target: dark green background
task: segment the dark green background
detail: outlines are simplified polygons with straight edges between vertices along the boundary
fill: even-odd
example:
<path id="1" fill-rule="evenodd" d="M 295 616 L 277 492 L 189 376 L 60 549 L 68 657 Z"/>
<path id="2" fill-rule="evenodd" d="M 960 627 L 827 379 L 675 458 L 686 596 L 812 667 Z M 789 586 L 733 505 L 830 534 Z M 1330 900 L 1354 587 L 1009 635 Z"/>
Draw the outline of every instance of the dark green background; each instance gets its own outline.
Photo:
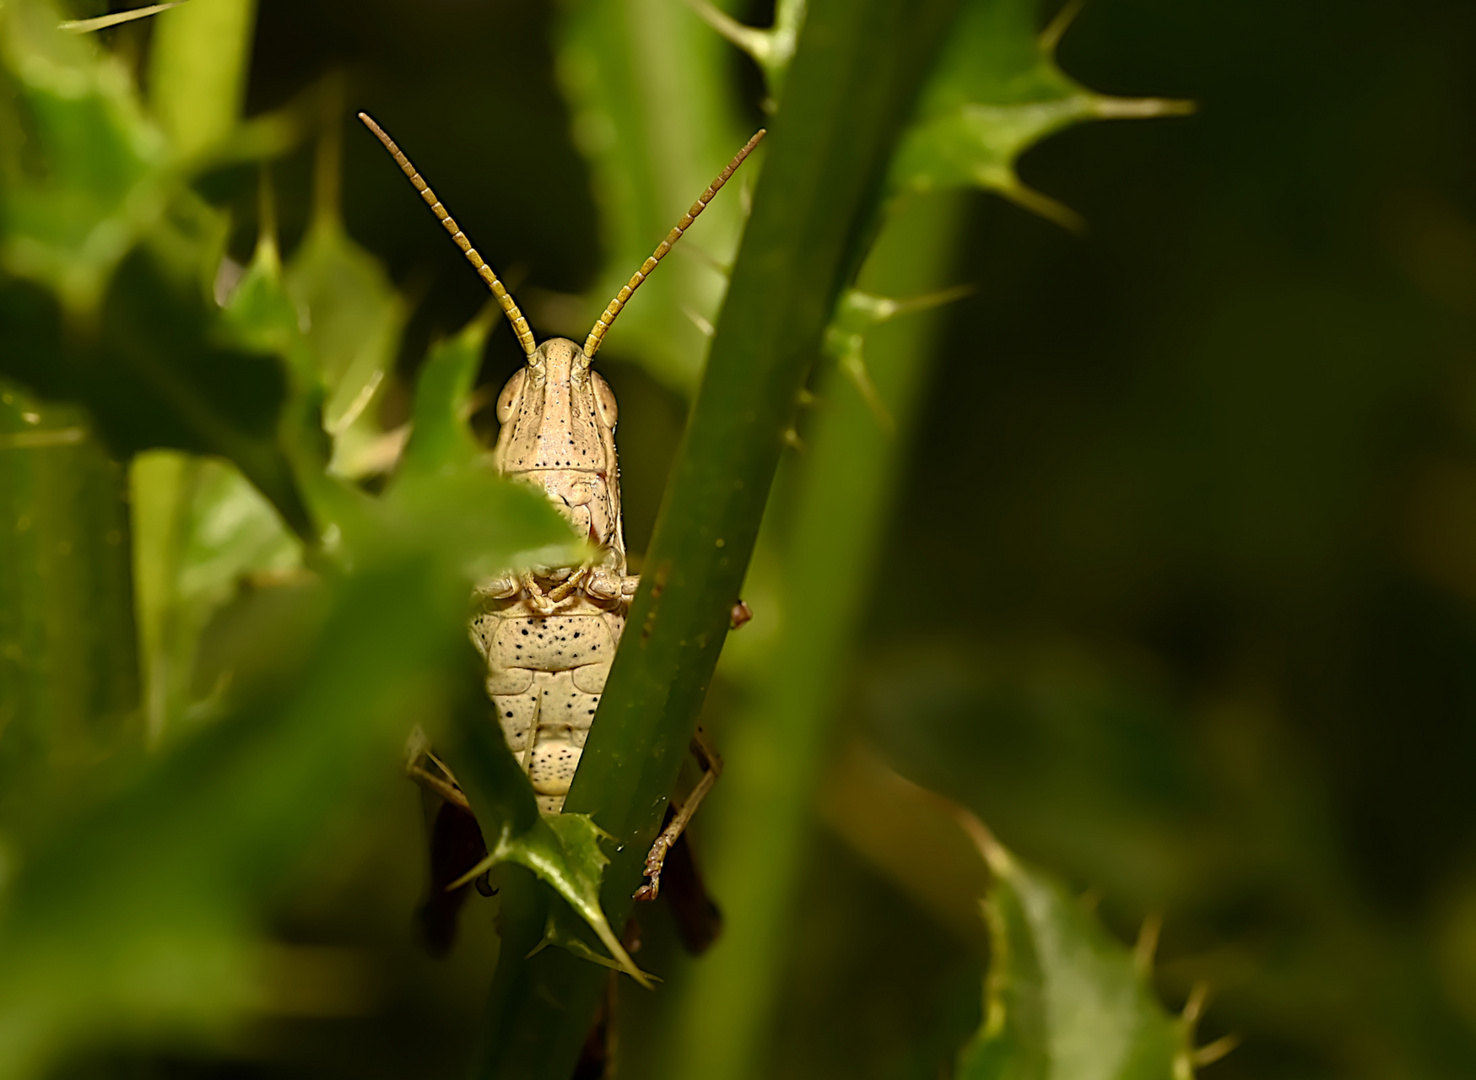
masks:
<path id="1" fill-rule="evenodd" d="M 1476 877 L 1470 774 L 1476 753 L 1476 8 L 1464 3 L 1295 3 L 1096 0 L 1063 41 L 1065 71 L 1101 92 L 1188 98 L 1200 104 L 1193 118 L 1078 127 L 1028 153 L 1024 180 L 1084 214 L 1089 228 L 1076 236 L 989 195 L 976 197 L 958 278 L 977 290 L 955 307 L 891 528 L 847 714 L 909 775 L 973 806 L 1015 850 L 1104 893 L 1104 915 L 1128 938 L 1145 911 L 1165 912 L 1161 984 L 1172 1002 L 1200 977 L 1217 987 L 1206 1034 L 1239 1031 L 1248 1041 L 1208 1077 L 1465 1076 L 1476 1074 Z M 550 4 L 443 0 L 406 5 L 263 0 L 247 111 L 276 107 L 330 70 L 346 74 L 350 108 L 370 111 L 390 130 L 518 293 L 583 291 L 600 268 L 595 212 L 552 71 Z M 952 940 L 833 840 L 816 855 L 776 1055 L 788 1075 L 920 1075 L 926 1046 L 975 1023 L 964 1003 L 977 973 Z M 463 324 L 485 295 L 372 139 L 345 122 L 344 208 L 348 227 L 419 300 L 402 357 Z M 265 1032 L 239 1072 L 395 1068 L 461 1057 L 469 1030 L 450 984 L 441 1002 L 383 1000 L 395 1023 L 286 1023 Z M 647 543 L 684 406 L 621 356 L 614 339 L 600 360 L 619 396 L 628 536 L 635 551 Z M 311 154 L 276 166 L 287 249 L 306 223 Z M 245 258 L 254 236 L 254 172 L 212 177 L 211 194 L 240 208 L 233 248 Z M 498 384 L 520 359 L 510 336 L 495 333 L 483 377 Z M 757 121 L 760 80 L 732 53 Z M 861 938 L 901 945 L 870 963 L 855 948 Z"/>

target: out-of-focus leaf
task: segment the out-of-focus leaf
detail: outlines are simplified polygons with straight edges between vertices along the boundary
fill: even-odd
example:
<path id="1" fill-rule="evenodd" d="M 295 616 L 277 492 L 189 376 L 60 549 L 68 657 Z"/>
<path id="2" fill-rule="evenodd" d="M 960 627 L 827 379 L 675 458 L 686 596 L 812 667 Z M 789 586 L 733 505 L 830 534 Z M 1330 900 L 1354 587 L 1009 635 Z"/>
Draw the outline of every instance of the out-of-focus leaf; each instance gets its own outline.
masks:
<path id="1" fill-rule="evenodd" d="M 288 394 L 282 367 L 276 359 L 226 342 L 196 282 L 179 280 L 152 252 L 140 247 L 112 279 L 98 322 L 63 324 L 63 314 L 45 293 L 16 281 L 0 289 L 0 316 L 9 326 L 12 313 L 24 337 L 26 347 L 0 352 L 0 369 L 49 397 L 84 402 L 115 455 L 121 458 L 152 447 L 169 447 L 228 457 L 271 499 L 294 530 L 306 535 L 311 530 L 287 454 L 278 441 L 277 420 Z"/>
<path id="2" fill-rule="evenodd" d="M 22 838 L 53 813 L 88 774 L 88 769 L 134 739 L 138 685 L 131 582 L 126 481 L 122 468 L 107 458 L 81 408 L 39 401 L 12 384 L 0 380 L 0 734 L 0 830 Z"/>
<path id="3" fill-rule="evenodd" d="M 422 556 L 361 575 L 345 586 L 296 686 L 222 721 L 163 756 L 122 792 L 96 806 L 41 849 L 23 853 L 0 903 L 0 1056 L 8 1076 L 34 1076 L 52 1056 L 124 1035 L 176 1033 L 218 1023 L 252 1004 L 251 935 L 257 929 L 255 912 L 326 818 L 393 759 L 406 728 L 441 699 L 437 676 L 460 644 L 456 600 L 432 562 Z"/>
<path id="4" fill-rule="evenodd" d="M 285 527 L 278 514 L 229 462 L 166 451 L 150 451 L 134 458 L 130 478 L 134 533 L 138 621 L 144 656 L 147 728 L 151 741 L 159 739 L 191 705 L 194 661 L 198 637 L 216 611 L 247 577 L 283 574 L 301 566 L 301 544 Z"/>
<path id="5" fill-rule="evenodd" d="M 0 100 L 0 269 L 48 285 L 74 311 L 94 310 L 114 268 L 138 239 L 156 226 L 165 211 L 170 180 L 163 173 L 168 150 L 160 134 L 144 118 L 123 64 L 101 52 L 93 40 L 61 32 L 56 8 L 43 0 L 17 0 L 0 8 L 0 51 L 7 74 L 7 92 Z"/>
<path id="6" fill-rule="evenodd" d="M 305 335 L 327 390 L 324 417 L 325 428 L 337 436 L 346 431 L 365 411 L 392 361 L 405 317 L 403 304 L 380 263 L 346 236 L 337 223 L 318 219 L 291 261 L 286 274 L 287 293 L 309 314 Z"/>
<path id="7" fill-rule="evenodd" d="M 304 333 L 311 319 L 310 310 L 294 301 L 286 289 L 275 233 L 270 187 L 262 188 L 263 224 L 253 257 L 223 306 L 220 318 L 227 335 L 244 348 L 274 355 L 282 362 L 289 386 L 284 414 L 279 421 L 279 433 L 303 483 L 311 487 L 328 462 L 332 447 L 320 421 L 324 391 L 315 358 Z"/>
<path id="8" fill-rule="evenodd" d="M 322 393 L 308 323 L 312 319 L 310 301 L 291 298 L 268 232 L 226 308 L 225 320 L 233 335 L 245 344 L 284 356 L 297 390 L 282 424 L 283 442 L 294 447 L 293 460 L 326 557 L 349 569 L 370 563 L 397 548 L 438 550 L 464 569 L 470 580 L 533 562 L 560 566 L 562 558 L 578 561 L 572 531 L 539 493 L 498 476 L 477 448 L 469 426 L 467 398 L 489 322 L 476 319 L 460 336 L 437 348 L 419 385 L 413 415 L 424 430 L 407 466 L 380 499 L 372 497 L 347 481 L 323 471 L 323 445 L 304 446 L 304 442 L 321 438 L 316 409 Z M 513 561 L 505 561 L 508 551 L 518 553 Z"/>
<path id="9" fill-rule="evenodd" d="M 344 533 L 352 562 L 386 545 L 422 544 L 436 549 L 457 566 L 469 581 L 484 579 L 512 568 L 533 565 L 577 565 L 584 550 L 568 525 L 540 491 L 500 476 L 488 466 L 474 466 L 447 475 L 408 478 L 396 483 L 382 499 L 365 501 L 374 531 L 355 536 Z M 368 530 L 369 521 L 355 526 Z"/>
<path id="10" fill-rule="evenodd" d="M 936 798 L 918 798 L 920 789 L 898 776 L 871 747 L 857 743 L 846 748 L 836 759 L 817 800 L 817 810 L 827 826 L 931 915 L 984 956 L 986 931 L 979 917 L 978 899 L 987 887 L 988 873 L 973 845 L 961 834 L 954 819 L 942 811 Z"/>
<path id="11" fill-rule="evenodd" d="M 149 89 L 152 108 L 170 138 L 175 154 L 192 157 L 219 144 L 228 136 L 240 116 L 255 20 L 256 0 L 210 0 L 204 4 L 196 2 L 159 20 L 154 28 L 150 51 Z"/>
<path id="12" fill-rule="evenodd" d="M 921 902 L 952 925 L 961 917 L 960 900 L 985 894 L 983 914 L 988 933 L 990 965 L 985 985 L 985 1018 L 978 1032 L 960 1053 L 958 1075 L 963 1080 L 1188 1080 L 1193 1074 L 1192 1035 L 1200 1006 L 1197 998 L 1182 1017 L 1166 1012 L 1151 984 L 1149 949 L 1130 950 L 1106 931 L 1092 909 L 1053 876 L 1027 864 L 1002 846 L 971 812 L 900 777 L 872 754 L 853 749 L 841 762 L 825 796 L 827 819 L 849 842 Z M 967 916 L 978 923 L 980 910 L 972 904 Z M 986 889 L 978 879 L 987 866 L 990 881 Z"/>
<path id="13" fill-rule="evenodd" d="M 594 193 L 600 212 L 606 266 L 589 298 L 586 325 L 559 329 L 581 336 L 750 134 L 738 125 L 725 78 L 724 46 L 685 5 L 664 0 L 578 0 L 567 5 L 559 40 L 558 75 L 572 111 L 575 144 L 590 163 Z M 669 258 L 673 264 L 653 274 L 620 317 L 605 346 L 609 353 L 633 358 L 667 384 L 689 392 L 694 387 L 708 347 L 692 316 L 712 325 L 726 288 L 725 272 L 710 264 L 729 265 L 737 245 L 743 217 L 737 186 L 751 183 L 755 162 L 748 163 L 745 177 L 712 203 Z"/>
<path id="14" fill-rule="evenodd" d="M 104 308 L 104 337 L 93 356 L 70 350 L 67 358 L 79 361 L 71 389 L 95 408 L 114 445 L 129 451 L 164 446 L 227 457 L 274 503 L 295 532 L 311 536 L 311 525 L 294 477 L 293 448 L 282 443 L 280 419 L 292 396 L 281 359 L 230 343 L 206 297 L 166 278 L 142 250 L 116 275 Z"/>
<path id="15" fill-rule="evenodd" d="M 313 365 L 311 380 L 323 390 L 322 424 L 334 442 L 331 470 L 353 478 L 362 467 L 377 460 L 371 449 L 383 434 L 369 406 L 394 359 L 407 311 L 384 266 L 345 234 L 338 208 L 342 148 L 337 115 L 331 115 L 319 140 L 313 213 L 306 236 L 286 267 L 282 283 L 298 314 L 298 327 Z M 269 189 L 263 191 L 263 239 L 273 228 Z"/>
<path id="16" fill-rule="evenodd" d="M 383 498 L 368 504 L 381 536 L 363 535 L 357 541 L 375 545 L 406 530 L 447 552 L 473 581 L 525 565 L 577 565 L 585 550 L 566 521 L 555 511 L 541 491 L 498 475 L 470 427 L 470 399 L 485 339 L 498 314 L 489 307 L 455 337 L 435 346 L 422 369 L 412 409 L 412 431 L 402 466 Z M 357 538 L 345 536 L 350 547 Z"/>
<path id="17" fill-rule="evenodd" d="M 468 425 L 471 393 L 476 381 L 484 344 L 496 313 L 490 307 L 455 336 L 438 344 L 430 351 L 419 372 L 411 421 L 411 435 L 400 464 L 399 476 L 433 473 L 464 466 L 483 457 L 485 453 Z"/>
<path id="18" fill-rule="evenodd" d="M 125 69 L 89 41 L 58 31 L 54 8 L 41 0 L 23 0 L 0 10 L 0 52 L 12 91 L 0 106 L 0 165 L 6 180 L 0 187 L 0 271 L 0 310 L 7 325 L 19 328 L 22 346 L 0 352 L 0 369 L 47 396 L 83 402 L 90 408 L 99 430 L 119 459 L 154 446 L 227 456 L 277 505 L 292 528 L 306 535 L 310 526 L 285 453 L 277 442 L 277 421 L 287 390 L 279 362 L 223 341 L 207 291 L 224 239 L 224 219 L 190 195 L 169 163 L 170 148 L 141 113 Z"/>
<path id="19" fill-rule="evenodd" d="M 571 541 L 567 523 L 536 493 L 474 466 L 399 486 L 384 499 L 356 500 L 336 557 L 348 576 L 335 576 L 315 591 L 330 590 L 332 615 L 311 647 L 299 640 L 316 619 L 292 616 L 276 639 L 278 649 L 298 658 L 296 678 L 172 749 L 134 783 L 36 850 L 23 853 L 0 906 L 0 1059 L 25 1076 L 80 1038 L 103 1041 L 138 1031 L 175 1032 L 220 1022 L 251 1005 L 250 951 L 257 910 L 292 859 L 331 811 L 397 755 L 393 748 L 418 720 L 431 723 L 451 698 L 480 693 L 479 679 L 468 671 L 463 621 L 466 591 L 473 575 L 520 564 L 525 552 Z M 501 777 L 487 820 L 515 822 L 531 830 L 514 845 L 520 858 L 567 879 L 565 890 L 576 902 L 597 894 L 598 854 L 540 821 L 527 780 L 513 761 L 482 701 L 473 724 L 500 754 Z M 200 560 L 201 589 L 218 587 L 217 567 Z M 576 857 L 558 865 L 566 844 Z"/>
<path id="20" fill-rule="evenodd" d="M 993 880 L 984 909 L 990 932 L 991 964 L 986 983 L 986 1016 L 978 1035 L 961 1051 L 958 1074 L 961 1080 L 1186 1080 L 1193 1075 L 1189 1044 L 1191 1022 L 1169 1014 L 1157 999 L 1146 972 L 1131 950 L 1110 936 L 1092 912 L 1051 875 L 1027 865 L 1000 845 L 973 816 L 959 809 L 959 816 L 991 869 Z"/>
<path id="21" fill-rule="evenodd" d="M 1121 99 L 1093 93 L 1069 78 L 1054 62 L 1055 47 L 1077 7 L 1070 3 L 1043 34 L 1035 35 L 1036 4 L 1031 0 L 969 0 L 927 89 L 914 122 L 895 159 L 890 182 L 894 190 L 922 191 L 952 187 L 979 187 L 995 191 L 1044 216 L 1070 226 L 1078 223 L 1075 213 L 1024 185 L 1015 173 L 1015 162 L 1026 149 L 1060 129 L 1092 119 L 1152 117 L 1190 111 L 1188 103 L 1154 99 Z"/>

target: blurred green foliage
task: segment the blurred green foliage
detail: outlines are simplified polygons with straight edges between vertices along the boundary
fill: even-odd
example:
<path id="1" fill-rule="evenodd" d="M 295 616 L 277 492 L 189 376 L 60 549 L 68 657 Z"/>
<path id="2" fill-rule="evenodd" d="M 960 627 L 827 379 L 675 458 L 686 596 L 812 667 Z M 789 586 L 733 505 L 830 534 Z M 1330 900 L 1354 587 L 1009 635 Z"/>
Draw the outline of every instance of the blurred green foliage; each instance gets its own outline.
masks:
<path id="1" fill-rule="evenodd" d="M 965 1080 L 991 1080 L 998 1077 L 1121 1077 L 1193 1075 L 1185 1028 L 1192 1034 L 1194 1011 L 1182 1019 L 1170 1017 L 1159 1004 L 1151 984 L 1151 954 L 1132 957 L 1102 929 L 1093 912 L 1059 882 L 1018 861 L 975 822 L 969 822 L 994 878 L 985 912 L 989 922 L 991 954 L 985 1024 L 960 1055 L 959 1076 Z"/>
<path id="2" fill-rule="evenodd" d="M 681 957 L 662 909 L 647 911 L 636 961 L 660 988 L 619 988 L 615 1075 L 1164 1077 L 1187 1068 L 1199 1042 L 1233 1031 L 1244 1043 L 1210 1077 L 1465 1077 L 1476 1067 L 1470 798 L 1470 343 L 1476 231 L 1470 200 L 1470 51 L 1476 22 L 1462 5 L 1252 5 L 1105 0 L 1079 17 L 1018 0 L 966 0 L 892 160 L 890 183 L 807 213 L 816 234 L 843 227 L 844 274 L 769 282 L 819 329 L 790 342 L 798 372 L 816 360 L 799 407 L 776 395 L 747 434 L 698 405 L 685 453 L 709 472 L 758 484 L 751 506 L 707 511 L 688 498 L 666 507 L 652 550 L 681 550 L 671 537 L 724 513 L 755 529 L 768 479 L 745 463 L 793 426 L 743 590 L 757 619 L 729 643 L 702 717 L 728 759 L 722 784 L 697 821 L 698 858 L 727 919 L 726 936 L 707 958 Z M 824 145 L 829 131 L 786 128 L 825 80 L 788 79 L 807 4 L 440 3 L 422 12 L 370 0 L 349 22 L 333 5 L 198 1 L 94 37 L 56 34 L 59 19 L 102 14 L 34 0 L 0 5 L 0 1075 L 418 1075 L 497 1060 L 476 1043 L 531 1014 L 530 1035 L 573 1055 L 588 1008 L 567 1008 L 560 1026 L 507 996 L 541 939 L 603 956 L 614 936 L 593 903 L 606 858 L 639 859 L 593 827 L 651 808 L 605 807 L 544 824 L 480 700 L 462 628 L 467 581 L 531 555 L 573 558 L 558 520 L 487 473 L 484 405 L 520 355 L 484 295 L 373 140 L 343 126 L 358 106 L 382 118 L 523 301 L 538 333 L 579 333 L 746 135 Z M 620 397 L 629 536 L 645 550 L 716 323 L 714 377 L 735 402 L 761 319 L 724 326 L 725 285 L 765 274 L 737 255 L 750 198 L 758 221 L 802 185 L 765 187 L 753 160 L 621 318 L 600 361 Z M 424 890 L 415 790 L 398 774 L 399 745 L 417 724 L 452 761 L 502 859 L 549 878 L 604 932 L 586 941 L 560 901 L 500 869 L 501 894 L 463 917 L 463 942 L 437 965 L 417 953 L 410 914 Z M 938 803 L 906 794 L 900 771 L 988 820 L 1013 853 L 985 843 L 986 863 Z M 1170 93 L 1203 107 L 1192 123 L 1088 128 L 1040 143 L 1080 120 L 1157 115 L 1182 106 L 1085 90 Z M 532 962 L 597 992 L 605 977 L 585 960 L 549 951 Z M 860 145 L 815 155 L 826 167 L 870 168 Z M 698 588 L 698 606 L 721 612 L 731 597 Z"/>

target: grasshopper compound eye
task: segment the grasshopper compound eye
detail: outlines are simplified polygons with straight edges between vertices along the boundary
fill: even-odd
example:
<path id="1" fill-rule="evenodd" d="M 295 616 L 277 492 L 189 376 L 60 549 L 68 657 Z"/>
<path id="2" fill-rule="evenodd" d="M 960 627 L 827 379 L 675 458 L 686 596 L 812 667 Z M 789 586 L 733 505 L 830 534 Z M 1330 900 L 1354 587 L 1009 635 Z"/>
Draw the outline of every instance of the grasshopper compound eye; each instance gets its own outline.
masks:
<path id="1" fill-rule="evenodd" d="M 499 396 L 496 411 L 501 427 L 492 458 L 500 472 L 536 485 L 591 542 L 591 558 L 579 567 L 540 568 L 502 574 L 478 590 L 481 607 L 472 620 L 472 636 L 487 661 L 487 689 L 507 743 L 531 781 L 541 810 L 560 812 L 597 708 L 638 580 L 627 573 L 614 434 L 617 411 L 613 392 L 589 366 L 620 311 L 765 135 L 760 129 L 722 170 L 603 311 L 582 346 L 562 338 L 538 342 L 513 298 L 395 142 L 365 112 L 358 117 L 376 135 L 496 298 L 527 356 L 527 366 L 513 375 Z M 659 837 L 646 864 L 650 882 L 638 895 L 655 898 L 665 856 L 718 773 L 718 757 L 702 744 L 697 752 L 706 774 Z M 445 799 L 460 795 L 452 777 L 435 790 Z M 416 763 L 410 771 L 419 778 L 432 775 Z"/>

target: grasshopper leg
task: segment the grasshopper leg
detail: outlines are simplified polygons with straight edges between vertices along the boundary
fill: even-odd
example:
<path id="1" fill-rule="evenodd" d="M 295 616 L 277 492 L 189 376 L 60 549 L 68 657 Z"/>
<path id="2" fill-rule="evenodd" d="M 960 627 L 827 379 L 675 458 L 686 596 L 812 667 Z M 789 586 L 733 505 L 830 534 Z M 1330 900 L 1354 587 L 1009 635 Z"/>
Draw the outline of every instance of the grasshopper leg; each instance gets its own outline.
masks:
<path id="1" fill-rule="evenodd" d="M 713 787 L 722 770 L 721 758 L 699 727 L 693 737 L 691 749 L 704 773 L 692 791 L 675 811 L 670 820 L 652 845 L 645 864 L 645 873 L 648 880 L 634 894 L 635 900 L 654 900 L 659 896 L 661 872 L 668 854 L 688 825 L 701 802 Z"/>

